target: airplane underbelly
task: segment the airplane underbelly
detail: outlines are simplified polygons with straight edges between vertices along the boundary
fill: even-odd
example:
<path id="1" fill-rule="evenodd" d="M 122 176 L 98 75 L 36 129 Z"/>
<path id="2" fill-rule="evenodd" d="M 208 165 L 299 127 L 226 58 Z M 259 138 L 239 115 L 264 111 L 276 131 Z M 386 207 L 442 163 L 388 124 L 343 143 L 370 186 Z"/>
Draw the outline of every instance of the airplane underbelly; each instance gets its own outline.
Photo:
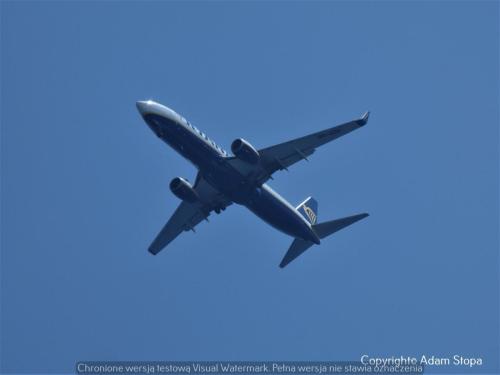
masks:
<path id="1" fill-rule="evenodd" d="M 178 127 L 177 129 L 173 129 L 164 136 L 164 141 L 181 154 L 185 158 L 194 164 L 198 168 L 202 170 L 208 170 L 213 169 L 216 163 L 220 160 L 220 156 L 204 141 L 194 136 L 184 129 Z"/>
<path id="2" fill-rule="evenodd" d="M 256 189 L 249 200 L 244 205 L 259 217 L 275 228 L 285 233 L 294 237 L 303 238 L 307 235 L 308 228 L 300 216 L 296 213 L 294 209 L 275 196 L 275 194 L 266 184 L 261 187 Z"/>

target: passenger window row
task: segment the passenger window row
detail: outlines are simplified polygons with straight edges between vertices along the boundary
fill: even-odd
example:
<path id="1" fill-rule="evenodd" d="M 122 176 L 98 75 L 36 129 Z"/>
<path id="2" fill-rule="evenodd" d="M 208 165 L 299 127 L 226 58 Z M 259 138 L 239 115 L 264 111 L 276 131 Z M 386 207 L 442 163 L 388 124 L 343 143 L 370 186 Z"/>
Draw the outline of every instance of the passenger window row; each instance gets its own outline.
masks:
<path id="1" fill-rule="evenodd" d="M 206 140 L 214 147 L 225 155 L 227 155 L 227 152 L 215 143 L 215 142 L 208 138 L 208 136 L 202 132 L 188 121 L 186 120 L 187 125 Z"/>

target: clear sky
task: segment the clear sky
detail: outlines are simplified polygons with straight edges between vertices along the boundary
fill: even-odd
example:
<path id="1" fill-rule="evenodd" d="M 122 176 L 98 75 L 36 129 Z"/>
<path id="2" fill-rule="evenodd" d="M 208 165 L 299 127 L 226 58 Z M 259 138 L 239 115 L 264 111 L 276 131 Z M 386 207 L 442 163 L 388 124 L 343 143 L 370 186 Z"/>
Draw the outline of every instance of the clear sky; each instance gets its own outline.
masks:
<path id="1" fill-rule="evenodd" d="M 483 370 L 498 371 L 499 263 L 499 149 L 499 3 L 495 1 L 389 2 L 58 2 L 1 1 L 1 367 L 4 372 L 72 372 L 77 360 L 358 360 L 361 355 L 464 355 L 484 358 Z M 372 216 L 325 240 L 284 269 L 277 268 L 292 239 L 268 226 L 243 207 L 234 205 L 199 226 L 196 234 L 186 232 L 155 258 L 145 250 L 179 203 L 167 188 L 172 177 L 183 176 L 193 181 L 196 171 L 188 162 L 156 138 L 137 113 L 135 100 L 154 99 L 173 108 L 227 149 L 234 138 L 242 137 L 261 148 L 356 118 L 369 109 L 373 113 L 367 126 L 321 148 L 309 160 L 277 174 L 270 185 L 295 205 L 311 194 L 319 201 L 319 222 L 366 211 Z"/>

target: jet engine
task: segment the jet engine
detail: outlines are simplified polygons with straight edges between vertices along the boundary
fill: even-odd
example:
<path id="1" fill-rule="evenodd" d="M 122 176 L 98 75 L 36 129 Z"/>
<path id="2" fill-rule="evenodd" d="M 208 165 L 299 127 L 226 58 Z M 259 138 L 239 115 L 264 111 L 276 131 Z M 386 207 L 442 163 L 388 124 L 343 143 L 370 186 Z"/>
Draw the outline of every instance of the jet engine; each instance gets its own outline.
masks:
<path id="1" fill-rule="evenodd" d="M 169 187 L 173 194 L 180 199 L 184 201 L 190 202 L 192 203 L 198 200 L 199 198 L 197 193 L 192 186 L 188 181 L 180 177 L 175 177 L 170 183 Z"/>
<path id="2" fill-rule="evenodd" d="M 258 163 L 260 156 L 257 150 L 249 143 L 242 138 L 238 138 L 232 142 L 231 146 L 231 150 L 235 156 L 242 160 L 251 164 L 255 164 Z"/>

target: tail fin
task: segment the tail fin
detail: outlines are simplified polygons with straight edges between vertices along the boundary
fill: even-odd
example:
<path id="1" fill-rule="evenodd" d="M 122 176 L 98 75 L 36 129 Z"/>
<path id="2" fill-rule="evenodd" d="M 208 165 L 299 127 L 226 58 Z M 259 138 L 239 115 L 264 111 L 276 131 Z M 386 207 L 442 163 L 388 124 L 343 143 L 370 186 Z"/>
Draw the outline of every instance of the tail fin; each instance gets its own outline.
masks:
<path id="1" fill-rule="evenodd" d="M 370 215 L 368 213 L 359 214 L 351 216 L 322 223 L 313 225 L 313 229 L 316 233 L 320 239 L 322 239 L 350 225 Z"/>
<path id="2" fill-rule="evenodd" d="M 317 201 L 313 198 L 312 197 L 308 197 L 308 198 L 296 207 L 296 210 L 304 217 L 308 220 L 311 225 L 315 225 L 317 221 L 318 205 Z"/>
<path id="3" fill-rule="evenodd" d="M 361 214 L 355 215 L 318 224 L 312 224 L 312 227 L 320 239 L 322 239 L 354 223 L 370 215 L 366 213 Z M 297 238 L 293 242 L 281 262 L 279 266 L 283 268 L 299 256 L 313 245 L 313 242 Z M 305 203 L 311 200 L 313 201 L 317 212 L 317 203 L 312 198 L 308 198 L 305 202 L 299 205 L 298 209 Z M 298 211 L 303 215 L 302 211 Z"/>

